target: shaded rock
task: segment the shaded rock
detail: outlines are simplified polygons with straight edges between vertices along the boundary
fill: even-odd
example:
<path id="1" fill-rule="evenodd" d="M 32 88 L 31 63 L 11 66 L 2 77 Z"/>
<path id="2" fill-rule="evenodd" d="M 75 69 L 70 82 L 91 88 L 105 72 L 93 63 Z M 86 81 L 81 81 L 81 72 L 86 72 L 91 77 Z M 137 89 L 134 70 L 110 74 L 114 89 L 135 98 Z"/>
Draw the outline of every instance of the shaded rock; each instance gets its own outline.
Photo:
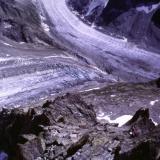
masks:
<path id="1" fill-rule="evenodd" d="M 126 123 L 126 126 L 130 126 L 130 135 L 134 137 L 134 136 L 138 136 L 146 134 L 152 131 L 155 127 L 154 123 L 153 122 L 149 117 L 150 117 L 149 114 L 149 109 L 141 109 L 137 111 L 134 116 L 130 121 Z"/>
<path id="2" fill-rule="evenodd" d="M 87 105 L 79 96 L 75 95 L 66 94 L 66 95 L 62 97 L 57 97 L 59 98 L 55 99 L 53 103 L 47 103 L 43 105 L 45 106 L 48 104 L 48 107 L 46 107 L 44 113 L 48 118 L 49 119 L 51 124 L 56 124 L 54 123 L 60 122 L 68 124 L 76 124 L 74 123 L 80 124 L 84 126 L 89 125 L 87 124 L 92 124 L 96 123 L 96 115 L 93 109 L 93 106 L 91 105 Z"/>
<path id="3" fill-rule="evenodd" d="M 41 139 L 40 139 L 37 138 L 33 139 L 23 144 L 18 144 L 17 147 L 17 154 L 16 158 L 20 160 L 20 159 L 27 160 L 33 160 L 37 159 L 37 158 L 42 156 L 43 153 L 45 148 L 44 148 L 43 144 L 44 145 Z"/>
<path id="4" fill-rule="evenodd" d="M 159 77 L 156 81 L 156 84 L 159 89 L 160 87 L 160 79 Z"/>
<path id="5" fill-rule="evenodd" d="M 67 151 L 67 157 L 69 157 L 73 155 L 86 144 L 89 138 L 89 135 L 83 135 L 83 137 L 78 141 L 70 146 Z"/>

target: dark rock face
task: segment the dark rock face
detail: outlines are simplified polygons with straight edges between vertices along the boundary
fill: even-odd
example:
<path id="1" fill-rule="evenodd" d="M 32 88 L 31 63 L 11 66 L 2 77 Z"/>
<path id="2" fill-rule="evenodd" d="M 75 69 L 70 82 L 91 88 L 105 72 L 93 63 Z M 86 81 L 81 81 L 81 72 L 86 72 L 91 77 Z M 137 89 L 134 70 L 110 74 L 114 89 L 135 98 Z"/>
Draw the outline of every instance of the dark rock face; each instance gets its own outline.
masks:
<path id="1" fill-rule="evenodd" d="M 156 81 L 156 84 L 159 89 L 160 87 L 160 79 L 159 77 Z"/>
<path id="2" fill-rule="evenodd" d="M 38 11 L 34 5 L 30 0 L 23 2 L 25 1 L 5 0 L 0 0 L 0 35 L 8 38 L 13 40 L 17 42 L 36 43 L 40 43 L 40 41 L 41 41 L 48 44 L 53 45 L 53 41 L 43 30 L 41 26 L 41 22 Z"/>
<path id="3" fill-rule="evenodd" d="M 145 47 L 146 44 L 159 49 L 160 31 L 160 21 L 159 23 L 160 11 L 159 12 L 160 1 L 158 0 L 150 0 L 146 1 L 142 0 L 141 1 L 129 0 L 115 1 L 117 0 L 109 0 L 108 2 L 104 0 L 98 1 L 89 1 L 87 5 L 84 6 L 84 5 L 81 0 L 76 1 L 78 2 L 73 2 L 73 0 L 71 0 L 69 4 L 70 5 L 78 11 L 79 13 L 84 15 L 86 20 L 95 23 L 100 26 L 103 26 L 105 32 L 110 33 L 111 33 L 115 36 L 119 35 L 124 36 L 125 36 L 130 40 L 135 42 L 141 46 Z M 82 4 L 80 8 L 80 6 L 81 2 Z"/>
<path id="4" fill-rule="evenodd" d="M 159 29 L 160 27 L 160 18 L 159 20 L 160 13 L 160 9 L 157 9 L 157 10 L 154 14 L 152 18 L 152 21 L 156 27 L 157 26 Z"/>
<path id="5" fill-rule="evenodd" d="M 91 0 L 76 1 L 78 0 L 67 0 L 68 4 L 71 6 L 76 10 L 81 13 L 84 13 L 85 8 L 88 4 L 90 1 Z"/>
<path id="6" fill-rule="evenodd" d="M 77 159 L 101 159 L 124 160 L 138 160 L 136 159 L 154 160 L 159 157 L 159 145 L 160 147 L 159 134 L 160 128 L 155 126 L 149 117 L 149 109 L 142 109 L 138 110 L 132 119 L 122 127 L 118 128 L 116 124 L 109 124 L 103 121 L 97 121 L 95 112 L 92 105 L 87 105 L 79 95 L 67 94 L 57 98 L 51 102 L 47 102 L 41 107 L 39 107 L 25 111 L 23 109 L 7 110 L 3 110 L 0 114 L 0 150 L 3 150 L 5 155 L 8 153 L 10 159 L 14 159 L 19 160 L 23 159 L 25 160 L 46 159 L 50 160 L 55 159 Z"/>

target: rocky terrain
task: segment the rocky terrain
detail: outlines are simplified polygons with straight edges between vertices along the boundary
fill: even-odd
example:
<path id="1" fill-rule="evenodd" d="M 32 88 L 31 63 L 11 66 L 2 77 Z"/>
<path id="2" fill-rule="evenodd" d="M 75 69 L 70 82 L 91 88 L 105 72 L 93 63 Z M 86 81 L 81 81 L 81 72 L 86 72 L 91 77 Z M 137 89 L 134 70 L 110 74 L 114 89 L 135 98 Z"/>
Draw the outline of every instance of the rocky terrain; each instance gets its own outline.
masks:
<path id="1" fill-rule="evenodd" d="M 160 95 L 159 85 L 159 80 L 146 84 L 123 84 L 104 86 L 98 89 L 85 91 L 80 93 L 69 93 L 59 96 L 52 101 L 48 101 L 41 106 L 37 107 L 14 109 L 15 110 L 3 109 L 0 113 L 0 157 L 19 160 L 24 159 L 24 160 L 55 159 L 59 160 L 68 159 L 78 159 L 123 160 L 159 160 L 159 124 L 159 113 L 158 108 L 160 104 L 159 100 L 153 103 L 153 99 L 158 99 Z M 129 115 L 127 114 L 135 115 L 126 120 L 121 117 L 120 116 L 118 121 L 111 120 L 120 115 Z M 121 120 L 123 120 L 123 124 L 120 126 Z M 156 119 L 158 123 L 155 123 Z"/>
<path id="2" fill-rule="evenodd" d="M 34 44 L 41 43 L 45 43 L 51 45 L 53 45 L 54 44 L 53 39 L 50 38 L 44 31 L 41 25 L 41 18 L 39 13 L 34 4 L 29 0 L 24 4 L 24 2 L 13 0 L 1 0 L 0 3 L 0 35 L 6 37 L 15 41 L 17 42 L 36 43 Z"/>
<path id="3" fill-rule="evenodd" d="M 96 115 L 92 105 L 87 105 L 79 96 L 67 95 L 66 96 L 57 98 L 54 102 L 48 102 L 41 107 L 32 109 L 26 112 L 18 110 L 9 111 L 4 109 L 1 113 L 1 136 L 0 140 L 3 151 L 0 156 L 8 156 L 12 159 L 24 159 L 28 160 L 33 159 L 107 159 L 132 159 L 136 160 L 136 158 L 143 160 L 143 159 L 154 160 L 159 158 L 159 154 L 158 147 L 159 143 L 158 139 L 159 126 L 155 127 L 154 123 L 149 118 L 149 111 L 146 109 L 139 110 L 135 115 L 124 127 L 118 128 L 116 124 L 112 125 L 105 122 L 97 122 Z M 5 150 L 8 154 L 6 155 Z"/>
<path id="4" fill-rule="evenodd" d="M 118 2 L 114 0 L 0 0 L 0 117 L 0 160 L 105 160 L 160 160 L 160 129 L 159 125 L 160 121 L 160 77 L 160 62 L 159 45 L 160 35 L 159 8 L 160 2 L 156 0 L 145 1 L 125 0 Z"/>

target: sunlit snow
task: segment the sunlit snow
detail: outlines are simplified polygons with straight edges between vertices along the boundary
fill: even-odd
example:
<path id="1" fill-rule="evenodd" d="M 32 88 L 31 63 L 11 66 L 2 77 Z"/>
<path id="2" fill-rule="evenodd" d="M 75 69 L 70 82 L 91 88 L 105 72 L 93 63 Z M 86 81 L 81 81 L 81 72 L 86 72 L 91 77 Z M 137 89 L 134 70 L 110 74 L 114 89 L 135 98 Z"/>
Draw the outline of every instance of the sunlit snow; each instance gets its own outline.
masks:
<path id="1" fill-rule="evenodd" d="M 155 101 L 150 101 L 150 105 L 152 105 L 152 106 L 156 104 L 156 103 L 160 101 L 158 100 L 153 100 Z"/>
<path id="2" fill-rule="evenodd" d="M 13 45 L 3 42 L 3 44 L 8 46 L 12 46 Z"/>
<path id="3" fill-rule="evenodd" d="M 97 117 L 98 120 L 105 120 L 109 122 L 110 123 L 117 123 L 119 128 L 120 127 L 122 126 L 130 120 L 133 116 L 129 115 L 123 115 L 113 120 L 110 118 L 110 115 L 104 115 L 104 113 L 100 113 Z"/>

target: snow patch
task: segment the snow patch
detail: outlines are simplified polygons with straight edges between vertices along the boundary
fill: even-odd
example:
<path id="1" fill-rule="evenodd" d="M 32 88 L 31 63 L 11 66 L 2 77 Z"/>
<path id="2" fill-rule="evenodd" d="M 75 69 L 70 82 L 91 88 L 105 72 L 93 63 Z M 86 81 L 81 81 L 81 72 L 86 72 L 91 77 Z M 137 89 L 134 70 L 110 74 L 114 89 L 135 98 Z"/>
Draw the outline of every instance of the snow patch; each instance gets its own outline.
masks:
<path id="1" fill-rule="evenodd" d="M 117 96 L 116 95 L 112 95 L 109 97 L 113 98 Z"/>
<path id="2" fill-rule="evenodd" d="M 152 106 L 156 105 L 154 104 L 160 101 L 158 100 L 153 100 L 155 101 L 150 101 L 150 105 Z"/>
<path id="3" fill-rule="evenodd" d="M 42 25 L 43 29 L 47 32 L 49 32 L 50 31 L 49 26 L 45 23 L 40 24 Z"/>
<path id="4" fill-rule="evenodd" d="M 88 90 L 80 91 L 81 92 L 88 92 L 93 90 L 97 90 L 101 88 L 97 87 L 96 88 L 86 89 Z"/>
<path id="5" fill-rule="evenodd" d="M 5 29 L 8 29 L 12 27 L 12 25 L 8 23 L 4 22 L 4 24 L 3 24 Z"/>
<path id="6" fill-rule="evenodd" d="M 78 12 L 73 10 L 73 12 L 72 10 L 73 14 L 77 15 L 78 17 L 79 13 Z"/>
<path id="7" fill-rule="evenodd" d="M 49 28 L 48 24 L 45 23 L 45 19 L 46 21 L 45 16 L 44 18 L 41 14 L 40 18 L 41 16 L 41 25 L 46 32 L 49 32 L 50 30 L 50 26 Z"/>
<path id="8" fill-rule="evenodd" d="M 4 45 L 11 46 L 12 48 L 12 45 L 7 43 L 3 42 Z"/>
<path id="9" fill-rule="evenodd" d="M 110 123 L 117 123 L 119 128 L 120 127 L 122 126 L 130 120 L 133 116 L 129 115 L 123 115 L 119 117 L 114 120 L 113 121 L 110 117 L 110 115 L 104 115 L 104 113 L 100 113 L 97 117 L 98 120 L 105 120 L 109 122 Z"/>
<path id="10" fill-rule="evenodd" d="M 19 42 L 19 44 L 24 44 L 26 42 Z"/>
<path id="11" fill-rule="evenodd" d="M 124 42 L 128 42 L 128 39 L 126 37 L 122 37 L 122 38 Z"/>
<path id="12" fill-rule="evenodd" d="M 96 28 L 96 24 L 94 23 L 92 23 L 91 27 L 94 28 Z"/>
<path id="13" fill-rule="evenodd" d="M 140 12 L 144 12 L 148 14 L 153 11 L 159 7 L 160 3 L 156 4 L 155 4 L 148 6 L 141 6 L 136 8 L 136 10 Z"/>
<path id="14" fill-rule="evenodd" d="M 45 97 L 41 97 L 40 100 L 47 100 L 47 99 L 46 95 Z"/>
<path id="15" fill-rule="evenodd" d="M 10 57 L 10 55 L 8 54 L 6 54 L 6 57 Z"/>
<path id="16" fill-rule="evenodd" d="M 158 123 L 156 122 L 152 119 L 151 119 L 155 126 L 158 126 Z"/>

